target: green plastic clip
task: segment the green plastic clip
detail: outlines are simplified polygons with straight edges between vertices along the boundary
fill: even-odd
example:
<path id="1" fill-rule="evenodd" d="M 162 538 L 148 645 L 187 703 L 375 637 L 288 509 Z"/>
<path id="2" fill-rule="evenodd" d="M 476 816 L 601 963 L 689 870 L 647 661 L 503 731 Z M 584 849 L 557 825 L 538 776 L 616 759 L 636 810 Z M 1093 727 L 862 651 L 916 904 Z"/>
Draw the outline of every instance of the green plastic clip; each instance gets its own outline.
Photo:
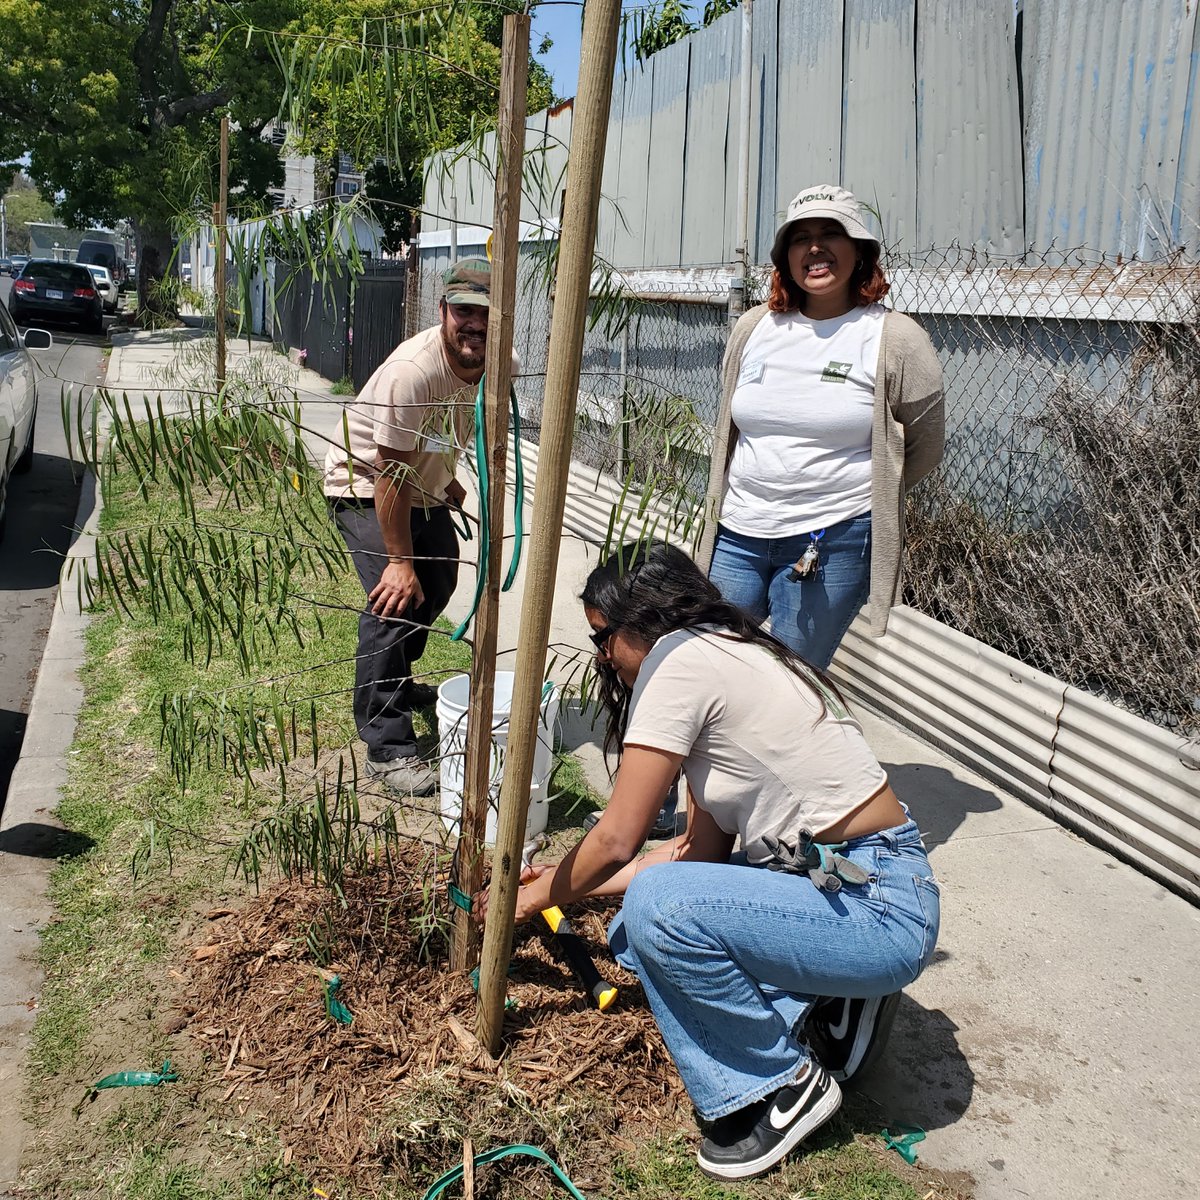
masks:
<path id="1" fill-rule="evenodd" d="M 452 883 L 448 883 L 448 894 L 450 899 L 453 904 L 465 912 L 470 913 L 472 909 L 472 898 Z"/>
<path id="2" fill-rule="evenodd" d="M 353 1016 L 345 1005 L 337 998 L 336 994 L 341 985 L 340 975 L 335 975 L 325 983 L 325 1008 L 328 1016 L 340 1024 L 347 1025 L 352 1024 Z"/>
<path id="3" fill-rule="evenodd" d="M 479 988 L 480 972 L 480 967 L 476 966 L 469 974 L 470 979 L 474 990 L 478 992 Z M 510 997 L 506 997 L 504 1004 L 504 1010 L 509 1011 L 514 1010 L 519 1007 L 519 1002 L 514 998 Z M 511 978 L 514 974 L 514 966 L 510 963 L 507 975 Z"/>
<path id="4" fill-rule="evenodd" d="M 155 1086 L 178 1081 L 179 1077 L 177 1073 L 172 1071 L 170 1061 L 166 1059 L 160 1071 L 122 1071 L 105 1076 L 93 1085 L 93 1090 L 121 1087 Z"/>
<path id="5" fill-rule="evenodd" d="M 881 1131 L 881 1135 L 886 1145 L 897 1152 L 911 1165 L 915 1165 L 918 1156 L 914 1146 L 926 1138 L 925 1131 L 919 1127 L 902 1125 L 897 1127 L 894 1135 L 887 1127 Z"/>

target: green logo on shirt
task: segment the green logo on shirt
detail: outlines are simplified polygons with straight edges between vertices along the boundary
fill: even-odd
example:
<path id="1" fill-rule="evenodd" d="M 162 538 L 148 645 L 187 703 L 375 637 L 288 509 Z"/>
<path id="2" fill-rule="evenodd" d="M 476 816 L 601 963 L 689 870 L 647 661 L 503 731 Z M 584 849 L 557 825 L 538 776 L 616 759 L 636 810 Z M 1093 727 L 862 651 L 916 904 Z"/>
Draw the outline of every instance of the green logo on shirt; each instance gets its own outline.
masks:
<path id="1" fill-rule="evenodd" d="M 853 364 L 849 362 L 830 361 L 822 373 L 821 380 L 827 382 L 845 383 L 847 379 Z"/>

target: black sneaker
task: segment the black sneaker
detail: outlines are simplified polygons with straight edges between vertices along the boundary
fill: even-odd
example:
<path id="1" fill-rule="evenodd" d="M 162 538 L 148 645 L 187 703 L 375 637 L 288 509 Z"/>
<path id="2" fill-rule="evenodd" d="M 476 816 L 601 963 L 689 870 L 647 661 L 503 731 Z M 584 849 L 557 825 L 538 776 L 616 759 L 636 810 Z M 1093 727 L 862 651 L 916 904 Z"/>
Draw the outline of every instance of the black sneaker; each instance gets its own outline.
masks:
<path id="1" fill-rule="evenodd" d="M 422 709 L 434 707 L 438 696 L 436 687 L 427 684 L 414 682 L 409 685 L 405 697 L 408 704 L 414 709 Z"/>
<path id="2" fill-rule="evenodd" d="M 763 1174 L 785 1158 L 797 1145 L 834 1115 L 842 1102 L 839 1086 L 816 1060 L 811 1060 L 806 1074 L 767 1098 L 707 1125 L 698 1155 L 698 1164 L 703 1174 L 720 1179 L 743 1179 Z"/>
<path id="3" fill-rule="evenodd" d="M 846 1083 L 868 1070 L 879 1058 L 892 1028 L 901 993 L 865 999 L 825 998 L 817 1001 L 807 1018 L 806 1037 L 811 1048 L 836 1082 Z"/>

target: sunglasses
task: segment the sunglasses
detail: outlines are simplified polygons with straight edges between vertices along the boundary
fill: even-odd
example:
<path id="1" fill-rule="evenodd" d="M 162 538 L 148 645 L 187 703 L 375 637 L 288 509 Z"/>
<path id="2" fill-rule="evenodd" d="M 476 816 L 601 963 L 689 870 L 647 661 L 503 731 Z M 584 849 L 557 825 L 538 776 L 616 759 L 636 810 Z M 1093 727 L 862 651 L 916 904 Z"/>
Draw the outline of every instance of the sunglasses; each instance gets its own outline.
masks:
<path id="1" fill-rule="evenodd" d="M 598 651 L 605 652 L 606 644 L 611 637 L 617 630 L 618 627 L 614 625 L 608 625 L 603 628 L 588 635 L 590 639 Z"/>

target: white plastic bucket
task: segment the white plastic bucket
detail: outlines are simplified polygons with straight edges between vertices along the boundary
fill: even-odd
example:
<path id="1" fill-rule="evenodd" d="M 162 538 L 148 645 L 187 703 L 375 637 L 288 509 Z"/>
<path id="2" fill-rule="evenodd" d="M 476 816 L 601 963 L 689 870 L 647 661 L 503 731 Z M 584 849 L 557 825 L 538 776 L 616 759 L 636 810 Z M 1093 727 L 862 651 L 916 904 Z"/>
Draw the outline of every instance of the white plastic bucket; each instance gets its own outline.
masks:
<path id="1" fill-rule="evenodd" d="M 444 824 L 453 833 L 457 833 L 461 817 L 464 782 L 467 717 L 469 705 L 469 675 L 459 674 L 439 685 L 436 708 L 440 745 L 440 810 Z M 553 737 L 549 715 L 557 703 L 558 689 L 549 685 L 543 695 L 536 742 L 525 836 L 527 840 L 546 829 L 548 815 L 548 785 L 553 766 Z M 495 674 L 492 742 L 487 816 L 484 840 L 487 845 L 495 845 L 498 819 L 498 804 L 506 747 L 514 679 L 513 672 L 499 671 Z"/>

